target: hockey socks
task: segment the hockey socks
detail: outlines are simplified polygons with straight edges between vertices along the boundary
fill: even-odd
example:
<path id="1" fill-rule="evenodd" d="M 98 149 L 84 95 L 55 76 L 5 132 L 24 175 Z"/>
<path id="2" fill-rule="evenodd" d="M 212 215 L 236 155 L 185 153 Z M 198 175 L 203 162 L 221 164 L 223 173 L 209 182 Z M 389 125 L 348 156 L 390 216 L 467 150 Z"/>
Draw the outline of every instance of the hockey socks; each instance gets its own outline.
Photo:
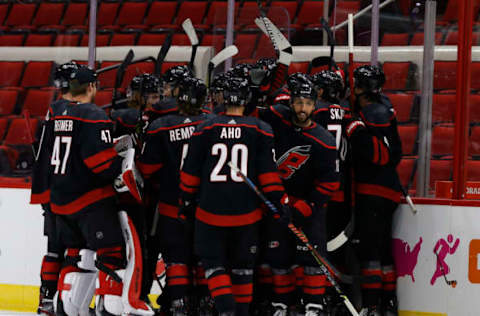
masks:
<path id="1" fill-rule="evenodd" d="M 166 273 L 166 281 L 170 297 L 172 301 L 178 299 L 182 298 L 187 296 L 190 290 L 191 284 L 191 279 L 189 267 L 185 264 L 174 264 L 167 264 Z"/>
<path id="2" fill-rule="evenodd" d="M 362 283 L 363 306 L 369 307 L 372 306 L 378 306 L 380 302 L 382 293 L 382 282 L 381 280 L 382 276 L 382 272 L 381 267 L 379 261 L 370 261 L 364 263 L 362 269 L 362 275 L 367 276 L 378 276 L 380 281 L 367 283 Z"/>
<path id="3" fill-rule="evenodd" d="M 306 304 L 310 303 L 323 304 L 323 297 L 325 293 L 327 282 L 326 276 L 322 273 L 320 268 L 316 267 L 304 267 L 304 277 L 302 286 L 304 303 Z"/>
<path id="4" fill-rule="evenodd" d="M 294 273 L 289 269 L 272 269 L 273 277 L 273 289 L 272 302 L 277 303 L 281 303 L 287 306 L 292 306 L 295 302 L 295 293 L 296 279 Z"/>
<path id="5" fill-rule="evenodd" d="M 233 295 L 231 278 L 226 272 L 224 268 L 215 268 L 213 269 L 208 269 L 206 272 L 206 276 L 208 281 L 208 285 L 212 298 L 214 299 L 216 308 L 219 313 L 234 313 L 235 309 L 235 300 Z"/>
<path id="6" fill-rule="evenodd" d="M 41 280 L 41 297 L 43 293 L 43 298 L 52 299 L 57 289 L 57 284 L 59 279 L 60 267 L 60 258 L 58 254 L 52 253 L 47 253 L 43 258 L 41 266 L 41 272 L 40 276 Z"/>
<path id="7" fill-rule="evenodd" d="M 231 277 L 232 283 L 232 290 L 236 304 L 235 313 L 236 316 L 249 316 L 249 306 L 252 301 L 253 287 L 253 269 L 232 269 L 232 273 Z"/>

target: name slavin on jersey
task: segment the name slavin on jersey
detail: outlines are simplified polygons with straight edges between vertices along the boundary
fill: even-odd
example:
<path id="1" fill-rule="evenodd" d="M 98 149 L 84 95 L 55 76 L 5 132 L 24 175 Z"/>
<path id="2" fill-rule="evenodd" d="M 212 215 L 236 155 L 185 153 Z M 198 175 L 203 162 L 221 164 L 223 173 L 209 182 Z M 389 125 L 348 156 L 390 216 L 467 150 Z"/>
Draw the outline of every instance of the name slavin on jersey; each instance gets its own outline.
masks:
<path id="1" fill-rule="evenodd" d="M 73 120 L 55 120 L 54 129 L 55 132 L 68 132 L 73 131 Z"/>
<path id="2" fill-rule="evenodd" d="M 221 131 L 220 138 L 221 139 L 237 139 L 241 138 L 241 128 L 239 127 L 223 127 Z"/>
<path id="3" fill-rule="evenodd" d="M 193 133 L 195 129 L 195 126 L 189 126 L 185 127 L 171 130 L 169 132 L 171 142 L 176 141 L 184 140 L 185 139 L 189 139 Z"/>

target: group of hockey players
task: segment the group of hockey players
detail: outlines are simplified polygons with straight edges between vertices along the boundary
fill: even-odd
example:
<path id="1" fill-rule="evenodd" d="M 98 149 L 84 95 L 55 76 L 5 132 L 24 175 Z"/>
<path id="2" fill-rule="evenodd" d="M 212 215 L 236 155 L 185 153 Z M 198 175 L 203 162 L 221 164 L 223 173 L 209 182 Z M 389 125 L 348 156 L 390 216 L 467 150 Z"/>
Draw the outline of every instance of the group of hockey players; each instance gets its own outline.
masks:
<path id="1" fill-rule="evenodd" d="M 358 284 L 339 284 L 353 294 L 358 286 L 361 315 L 396 315 L 395 283 L 396 279 L 390 245 L 392 215 L 400 200 L 400 186 L 396 169 L 402 153 L 394 109 L 382 92 L 385 77 L 381 69 L 374 66 L 362 66 L 354 70 L 354 85 L 349 94 L 344 73 L 339 70 L 325 70 L 312 75 L 297 73 L 287 76 L 288 67 L 272 59 L 264 58 L 253 64 L 240 64 L 214 77 L 209 88 L 186 66 L 174 66 L 161 76 L 141 74 L 133 79 L 127 89 L 127 106 L 106 111 L 94 104 L 99 82 L 93 70 L 72 62 L 61 65 L 55 73 L 61 97 L 50 105 L 41 131 L 33 177 L 31 202 L 43 205 L 48 249 L 41 266 L 39 314 L 76 316 L 94 313 L 89 306 L 95 294 L 95 315 L 209 315 L 232 316 L 261 315 L 350 315 L 308 248 L 286 226 L 291 223 L 302 229 L 317 251 L 342 272 L 366 277 Z M 153 311 L 148 296 L 153 282 L 161 283 L 162 293 L 157 300 L 162 309 Z M 341 244 L 327 252 L 327 242 L 340 234 L 345 237 Z M 269 208 L 245 182 L 250 180 L 269 201 Z M 354 233 L 350 236 L 341 231 L 354 222 Z"/>

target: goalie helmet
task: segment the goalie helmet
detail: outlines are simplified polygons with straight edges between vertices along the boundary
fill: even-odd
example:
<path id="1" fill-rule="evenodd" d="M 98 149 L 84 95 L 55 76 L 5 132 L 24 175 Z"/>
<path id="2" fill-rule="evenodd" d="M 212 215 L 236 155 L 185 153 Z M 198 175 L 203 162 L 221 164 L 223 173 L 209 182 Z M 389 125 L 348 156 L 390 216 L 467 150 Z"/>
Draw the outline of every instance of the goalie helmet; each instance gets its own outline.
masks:
<path id="1" fill-rule="evenodd" d="M 163 78 L 164 82 L 172 85 L 175 86 L 182 80 L 186 77 L 193 77 L 193 73 L 191 71 L 187 66 L 183 65 L 181 66 L 175 66 L 168 69 L 163 76 Z"/>
<path id="2" fill-rule="evenodd" d="M 307 75 L 299 73 L 290 76 L 287 81 L 288 88 L 291 94 L 291 102 L 293 102 L 295 98 L 300 97 L 316 100 L 317 98 L 317 93 L 313 84 Z"/>
<path id="3" fill-rule="evenodd" d="M 244 78 L 232 77 L 227 80 L 225 89 L 223 90 L 223 94 L 224 102 L 225 106 L 246 106 L 250 100 L 251 94 L 248 80 Z"/>
<path id="4" fill-rule="evenodd" d="M 365 93 L 376 94 L 380 94 L 383 86 L 385 82 L 385 77 L 384 73 L 380 67 L 368 65 L 364 65 L 359 67 L 354 70 L 355 87 L 364 90 Z"/>
<path id="5" fill-rule="evenodd" d="M 206 86 L 202 80 L 192 77 L 186 77 L 178 83 L 179 93 L 177 97 L 178 102 L 180 107 L 187 105 L 191 108 L 199 109 L 203 106 L 206 98 L 207 90 Z"/>
<path id="6" fill-rule="evenodd" d="M 315 86 L 317 90 L 321 88 L 323 91 L 321 98 L 327 101 L 335 103 L 339 101 L 341 95 L 344 89 L 343 79 L 337 72 L 333 71 L 324 70 L 312 76 L 312 81 Z"/>
<path id="7" fill-rule="evenodd" d="M 76 62 L 72 61 L 63 64 L 56 68 L 54 76 L 54 83 L 56 87 L 65 90 L 69 88 L 69 83 L 71 75 L 71 74 L 79 68 L 79 66 Z"/>

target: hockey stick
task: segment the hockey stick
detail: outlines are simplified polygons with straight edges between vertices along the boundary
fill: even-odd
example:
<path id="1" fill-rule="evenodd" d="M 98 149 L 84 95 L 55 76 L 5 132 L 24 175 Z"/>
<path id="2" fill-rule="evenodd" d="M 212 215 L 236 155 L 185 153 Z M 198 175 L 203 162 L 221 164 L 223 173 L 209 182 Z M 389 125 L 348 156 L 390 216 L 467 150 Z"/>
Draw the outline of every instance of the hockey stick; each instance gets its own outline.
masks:
<path id="1" fill-rule="evenodd" d="M 208 65 L 208 72 L 207 77 L 208 87 L 210 87 L 211 81 L 211 76 L 214 69 L 223 62 L 230 58 L 234 56 L 238 53 L 238 49 L 235 45 L 231 45 L 226 47 L 213 57 L 210 61 Z"/>
<path id="2" fill-rule="evenodd" d="M 28 110 L 24 110 L 23 112 L 25 119 L 27 130 L 27 135 L 29 136 L 29 140 L 31 145 L 33 155 L 36 161 L 38 159 L 34 145 L 34 137 L 32 133 L 31 123 L 29 111 Z M 44 129 L 42 129 L 42 131 L 41 142 L 43 139 Z M 41 145 L 41 143 L 40 142 L 39 149 Z"/>
<path id="3" fill-rule="evenodd" d="M 191 44 L 192 49 L 191 54 L 190 62 L 189 63 L 189 67 L 193 72 L 194 66 L 194 62 L 198 46 L 199 46 L 199 41 L 194 27 L 189 17 L 182 23 L 182 27 L 187 35 Z"/>
<path id="4" fill-rule="evenodd" d="M 324 66 L 334 67 L 330 69 L 338 70 L 339 68 L 335 61 L 335 60 L 328 56 L 318 56 L 320 57 L 315 57 L 309 64 L 309 66 L 307 72 L 310 74 L 313 68 L 316 68 Z"/>
<path id="5" fill-rule="evenodd" d="M 437 252 L 434 251 L 435 256 L 436 254 L 437 263 L 440 267 L 443 277 L 447 285 L 452 286 L 450 287 L 455 288 L 457 284 L 457 281 L 455 280 L 449 280 L 447 279 L 445 271 L 442 264 L 441 263 L 438 256 Z"/>
<path id="6" fill-rule="evenodd" d="M 157 56 L 157 61 L 155 67 L 155 71 L 154 73 L 158 76 L 160 76 L 163 63 L 166 57 L 171 46 L 173 34 L 173 32 L 170 32 L 167 36 L 164 42 L 161 47 Z"/>
<path id="7" fill-rule="evenodd" d="M 348 67 L 350 92 L 349 102 L 350 100 L 350 109 L 353 113 L 354 97 L 354 80 L 353 76 L 354 70 L 354 57 L 353 53 L 354 49 L 354 31 L 353 16 L 352 14 L 348 14 L 348 39 L 349 59 L 349 63 Z"/>
<path id="8" fill-rule="evenodd" d="M 290 43 L 277 27 L 272 23 L 270 19 L 264 16 L 265 17 L 257 18 L 255 20 L 255 24 L 261 29 L 263 33 L 269 37 L 273 45 L 278 52 L 279 56 L 278 61 L 284 65 L 289 66 L 293 55 L 293 51 L 292 47 Z"/>
<path id="9" fill-rule="evenodd" d="M 401 184 L 401 189 L 402 193 L 408 204 L 411 210 L 414 215 L 416 214 L 418 210 L 417 209 L 411 198 L 405 188 Z"/>
<path id="10" fill-rule="evenodd" d="M 302 231 L 302 230 L 296 227 L 292 223 L 288 223 L 288 227 L 304 244 L 308 249 L 319 265 L 322 271 L 333 286 L 345 305 L 352 315 L 359 316 L 358 312 L 356 310 L 348 298 L 343 292 L 333 276 L 331 275 L 335 275 L 339 276 L 334 269 L 317 251 L 310 243 L 306 235 Z M 251 188 L 257 195 L 267 206 L 273 213 L 278 215 L 278 210 L 273 203 L 270 202 L 249 178 L 246 177 L 232 162 L 228 162 L 229 167 L 239 175 L 249 188 Z"/>
<path id="11" fill-rule="evenodd" d="M 355 221 L 355 214 L 353 211 L 349 222 L 343 231 L 338 235 L 334 238 L 327 242 L 327 250 L 328 252 L 332 252 L 336 250 L 345 244 L 352 235 L 354 231 Z"/>
<path id="12" fill-rule="evenodd" d="M 326 32 L 330 46 L 330 61 L 329 70 L 333 70 L 334 66 L 334 51 L 336 43 L 334 38 L 333 33 L 326 20 L 322 17 L 320 20 L 322 27 Z"/>
<path id="13" fill-rule="evenodd" d="M 124 76 L 126 70 L 128 66 L 132 61 L 134 57 L 134 53 L 132 49 L 130 49 L 121 65 L 119 67 L 116 75 L 114 88 L 112 96 L 112 108 L 116 108 L 115 107 L 116 102 L 119 98 L 118 88 L 121 86 Z"/>

